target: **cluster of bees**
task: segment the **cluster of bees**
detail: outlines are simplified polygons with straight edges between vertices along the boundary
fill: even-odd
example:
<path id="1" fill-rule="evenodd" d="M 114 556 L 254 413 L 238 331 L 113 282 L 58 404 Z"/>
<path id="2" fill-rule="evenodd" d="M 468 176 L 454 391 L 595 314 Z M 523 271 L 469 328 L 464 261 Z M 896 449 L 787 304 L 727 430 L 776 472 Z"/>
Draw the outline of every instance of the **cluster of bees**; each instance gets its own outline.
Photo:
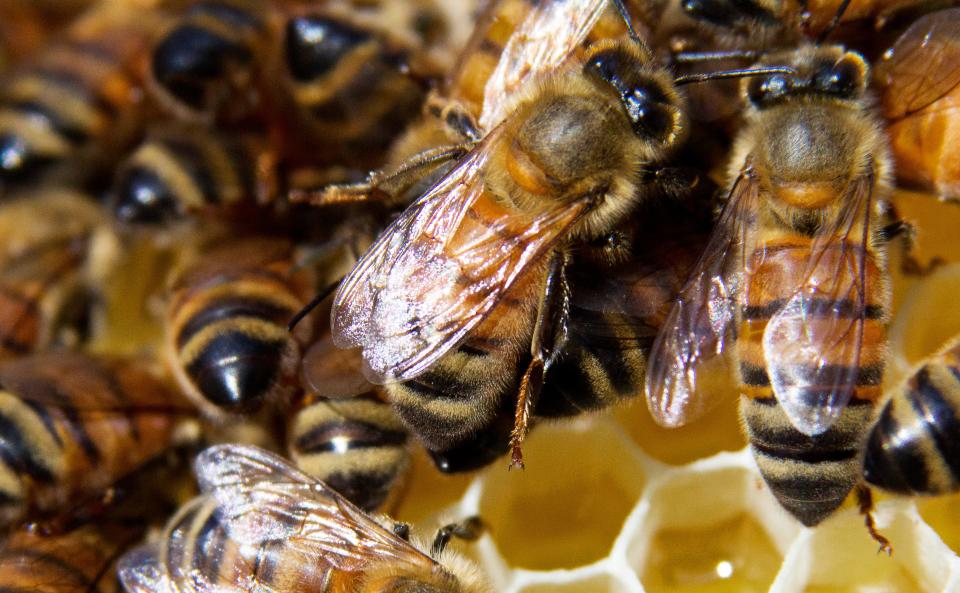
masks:
<path id="1" fill-rule="evenodd" d="M 882 390 L 890 305 L 888 245 L 917 233 L 887 205 L 893 185 L 921 187 L 947 200 L 959 200 L 960 8 L 912 0 L 683 0 L 496 0 L 461 8 L 474 27 L 468 40 L 457 35 L 456 10 L 430 0 L 133 0 L 97 3 L 17 1 L 0 5 L 0 516 L 10 534 L 0 553 L 0 590 L 161 592 L 249 591 L 491 591 L 475 566 L 445 550 L 451 538 L 478 538 L 483 522 L 474 517 L 443 527 L 428 547 L 381 514 L 401 489 L 412 446 L 424 448 L 440 472 L 473 471 L 506 457 L 522 468 L 522 440 L 535 423 L 597 411 L 643 395 L 656 421 L 674 427 L 697 419 L 731 391 L 739 391 L 741 415 L 760 473 L 782 506 L 806 526 L 817 526 L 855 492 L 871 534 L 890 550 L 871 522 L 871 489 L 933 496 L 960 490 L 960 336 L 890 393 Z"/>

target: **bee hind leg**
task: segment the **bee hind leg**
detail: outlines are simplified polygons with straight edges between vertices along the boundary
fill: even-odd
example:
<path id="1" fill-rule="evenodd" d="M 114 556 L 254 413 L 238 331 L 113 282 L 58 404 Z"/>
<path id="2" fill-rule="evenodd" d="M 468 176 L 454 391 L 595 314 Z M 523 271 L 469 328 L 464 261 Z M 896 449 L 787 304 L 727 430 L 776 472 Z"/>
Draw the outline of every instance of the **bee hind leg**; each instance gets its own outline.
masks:
<path id="1" fill-rule="evenodd" d="M 524 468 L 521 445 L 528 431 L 531 414 L 543 384 L 545 372 L 552 362 L 566 334 L 567 319 L 569 311 L 569 289 L 564 272 L 568 257 L 563 252 L 556 252 L 551 260 L 544 291 L 540 299 L 531 345 L 531 360 L 521 380 L 515 412 L 514 425 L 510 440 L 511 458 L 510 468 L 515 467 Z"/>
<path id="2" fill-rule="evenodd" d="M 878 553 L 885 552 L 888 556 L 892 554 L 893 549 L 889 540 L 877 531 L 873 516 L 874 504 L 871 490 L 865 485 L 861 484 L 856 487 L 856 493 L 859 511 L 864 517 L 864 523 L 870 535 L 879 545 Z"/>

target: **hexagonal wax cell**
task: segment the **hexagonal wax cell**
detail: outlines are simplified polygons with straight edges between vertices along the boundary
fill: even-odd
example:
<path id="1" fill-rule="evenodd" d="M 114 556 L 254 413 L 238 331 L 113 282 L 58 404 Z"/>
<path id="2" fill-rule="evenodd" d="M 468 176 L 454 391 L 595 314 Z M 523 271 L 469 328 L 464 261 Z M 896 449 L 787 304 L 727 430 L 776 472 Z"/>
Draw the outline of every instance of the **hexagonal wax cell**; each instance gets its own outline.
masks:
<path id="1" fill-rule="evenodd" d="M 915 499 L 919 513 L 925 522 L 930 525 L 948 547 L 955 553 L 960 553 L 960 509 L 960 494 L 954 495 Z"/>
<path id="2" fill-rule="evenodd" d="M 579 579 L 573 579 L 567 582 L 551 582 L 530 584 L 519 589 L 517 593 L 629 593 L 634 590 L 611 575 L 602 574 L 589 576 Z"/>

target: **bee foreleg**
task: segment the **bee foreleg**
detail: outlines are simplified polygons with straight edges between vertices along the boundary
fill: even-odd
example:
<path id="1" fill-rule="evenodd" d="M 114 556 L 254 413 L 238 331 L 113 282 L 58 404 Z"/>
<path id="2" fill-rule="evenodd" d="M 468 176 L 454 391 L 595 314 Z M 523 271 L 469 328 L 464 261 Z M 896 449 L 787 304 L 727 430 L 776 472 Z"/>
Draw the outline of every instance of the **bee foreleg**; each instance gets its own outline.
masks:
<path id="1" fill-rule="evenodd" d="M 565 336 L 569 309 L 569 289 L 566 282 L 565 271 L 567 256 L 564 252 L 557 251 L 551 260 L 544 291 L 540 299 L 531 342 L 531 360 L 520 382 L 518 398 L 515 412 L 514 425 L 510 440 L 511 456 L 510 468 L 516 466 L 524 468 L 521 446 L 528 430 L 531 412 L 542 387 L 545 372 L 552 362 L 558 345 L 562 342 Z"/>
<path id="2" fill-rule="evenodd" d="M 318 191 L 312 190 L 292 190 L 289 195 L 289 199 L 294 202 L 303 202 L 319 206 L 342 203 L 368 202 L 372 201 L 388 203 L 394 202 L 435 167 L 444 162 L 460 158 L 474 147 L 475 142 L 465 142 L 460 144 L 439 146 L 418 153 L 391 171 L 377 170 L 371 172 L 365 182 L 350 184 L 338 184 L 330 185 Z"/>
<path id="3" fill-rule="evenodd" d="M 440 120 L 453 136 L 468 141 L 476 142 L 482 138 L 482 134 L 474 116 L 470 113 L 466 109 L 460 102 L 443 97 L 432 92 L 426 101 L 424 107 L 425 113 Z"/>
<path id="4" fill-rule="evenodd" d="M 437 533 L 432 544 L 430 553 L 431 557 L 436 558 L 443 552 L 452 537 L 457 537 L 466 541 L 474 541 L 480 537 L 485 530 L 485 526 L 482 520 L 477 516 L 471 516 L 459 522 L 448 524 L 440 528 Z"/>
<path id="5" fill-rule="evenodd" d="M 864 516 L 864 523 L 871 537 L 880 544 L 878 553 L 885 552 L 890 556 L 893 550 L 892 546 L 887 538 L 882 535 L 877 531 L 872 513 L 874 509 L 873 499 L 871 490 L 865 484 L 861 484 L 856 487 L 856 494 L 860 513 Z"/>

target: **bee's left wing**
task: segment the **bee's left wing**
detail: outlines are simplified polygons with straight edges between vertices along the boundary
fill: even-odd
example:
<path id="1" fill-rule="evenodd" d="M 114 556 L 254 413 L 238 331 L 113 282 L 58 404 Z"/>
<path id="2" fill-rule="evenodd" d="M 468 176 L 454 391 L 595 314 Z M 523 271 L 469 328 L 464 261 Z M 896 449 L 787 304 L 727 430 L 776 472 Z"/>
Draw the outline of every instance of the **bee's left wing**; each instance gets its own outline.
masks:
<path id="1" fill-rule="evenodd" d="M 198 456 L 195 469 L 201 490 L 215 497 L 219 506 L 219 518 L 231 538 L 242 544 L 255 546 L 275 542 L 302 558 L 311 560 L 319 570 L 325 566 L 338 571 L 363 571 L 381 562 L 403 563 L 429 571 L 442 570 L 438 563 L 383 527 L 324 483 L 307 476 L 282 458 L 257 447 L 234 445 L 219 445 L 207 449 Z"/>
<path id="2" fill-rule="evenodd" d="M 117 567 L 117 575 L 125 590 L 129 593 L 207 593 L 203 590 L 193 586 L 193 591 L 185 590 L 181 591 L 173 582 L 160 563 L 158 546 L 151 544 L 147 544 L 136 548 L 125 554 L 120 560 Z M 228 593 L 224 589 L 223 593 Z"/>
<path id="3" fill-rule="evenodd" d="M 560 66 L 584 40 L 609 4 L 609 0 L 551 0 L 540 2 L 526 18 L 508 40 L 495 69 L 488 80 L 484 91 L 483 110 L 478 121 L 483 129 L 490 130 L 500 123 L 525 96 L 521 91 L 528 82 Z"/>
<path id="4" fill-rule="evenodd" d="M 500 140 L 501 128 L 496 129 L 436 185 L 404 211 L 381 236 L 342 283 L 333 302 L 333 342 L 340 348 L 362 347 L 368 378 L 376 383 L 409 380 L 427 369 L 461 340 L 486 317 L 522 273 L 538 260 L 590 206 L 595 196 L 584 196 L 531 217 L 499 203 L 486 189 L 482 171 L 489 158 L 489 145 Z"/>
<path id="5" fill-rule="evenodd" d="M 923 16 L 912 24 L 887 51 L 877 66 L 877 76 L 883 89 L 882 100 L 885 117 L 892 119 L 900 118 L 922 109 L 954 89 L 960 82 L 960 8 L 952 8 Z"/>
<path id="6" fill-rule="evenodd" d="M 837 420 L 857 388 L 876 388 L 882 375 L 879 370 L 882 360 L 862 360 L 863 343 L 881 341 L 886 312 L 882 309 L 883 294 L 888 288 L 885 276 L 870 253 L 871 218 L 875 213 L 873 195 L 875 184 L 873 174 L 865 174 L 848 185 L 849 198 L 832 224 L 820 229 L 812 242 L 801 283 L 790 298 L 783 302 L 767 323 L 762 340 L 768 375 L 775 396 L 794 426 L 804 434 L 815 435 L 825 431 Z"/>

